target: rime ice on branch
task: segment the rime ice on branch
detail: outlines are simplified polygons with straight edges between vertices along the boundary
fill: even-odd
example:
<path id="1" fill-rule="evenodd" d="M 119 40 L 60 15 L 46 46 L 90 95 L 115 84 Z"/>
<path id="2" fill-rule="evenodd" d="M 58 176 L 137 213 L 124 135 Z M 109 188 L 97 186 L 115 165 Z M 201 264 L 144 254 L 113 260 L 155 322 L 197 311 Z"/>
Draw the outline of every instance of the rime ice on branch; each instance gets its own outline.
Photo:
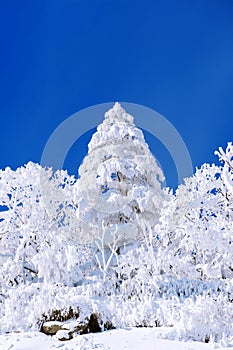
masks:
<path id="1" fill-rule="evenodd" d="M 144 139 L 142 131 L 135 126 L 133 117 L 124 110 L 119 103 L 115 103 L 112 109 L 106 112 L 104 122 L 99 125 L 88 146 L 88 153 L 79 169 L 79 179 L 77 185 L 75 200 L 78 208 L 77 215 L 80 222 L 80 240 L 92 243 L 97 239 L 103 238 L 105 246 L 117 239 L 118 245 L 132 242 L 140 236 L 141 232 L 138 218 L 146 219 L 151 227 L 155 224 L 159 216 L 160 208 L 162 197 L 161 183 L 164 179 L 163 174 Z"/>

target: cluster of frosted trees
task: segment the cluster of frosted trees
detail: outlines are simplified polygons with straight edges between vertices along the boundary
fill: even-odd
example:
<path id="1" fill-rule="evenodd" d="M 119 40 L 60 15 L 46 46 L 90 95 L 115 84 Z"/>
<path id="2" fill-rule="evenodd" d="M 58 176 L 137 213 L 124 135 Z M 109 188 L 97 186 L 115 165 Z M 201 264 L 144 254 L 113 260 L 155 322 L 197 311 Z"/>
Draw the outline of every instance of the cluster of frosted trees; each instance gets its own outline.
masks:
<path id="1" fill-rule="evenodd" d="M 79 169 L 79 180 L 63 171 L 54 172 L 31 162 L 15 171 L 8 168 L 0 171 L 0 286 L 16 286 L 22 283 L 46 281 L 73 285 L 84 277 L 85 254 L 97 257 L 97 265 L 105 271 L 111 262 L 106 251 L 110 251 L 110 256 L 119 254 L 119 247 L 132 245 L 137 242 L 145 247 L 154 273 L 171 275 L 181 278 L 185 276 L 203 280 L 232 277 L 233 269 L 232 231 L 233 227 L 233 147 L 230 142 L 225 151 L 221 148 L 216 153 L 221 163 L 217 165 L 204 164 L 193 176 L 184 180 L 184 184 L 179 186 L 175 194 L 168 189 L 162 189 L 163 175 L 144 139 L 142 131 L 135 127 L 133 117 L 126 113 L 118 103 L 105 114 L 105 118 L 90 141 L 88 153 Z M 98 256 L 98 251 L 104 252 L 102 258 Z"/>
<path id="2" fill-rule="evenodd" d="M 167 264 L 162 263 L 166 272 L 172 271 L 177 276 L 191 276 L 195 278 L 207 279 L 222 278 L 233 278 L 233 252 L 232 248 L 233 210 L 233 145 L 229 142 L 225 151 L 221 148 L 215 152 L 221 162 L 221 166 L 205 164 L 199 169 L 198 168 L 192 177 L 185 179 L 184 184 L 179 186 L 175 194 L 171 196 L 170 202 L 166 203 L 158 224 L 157 229 L 159 233 L 159 245 L 158 254 L 162 262 L 166 251 Z"/>

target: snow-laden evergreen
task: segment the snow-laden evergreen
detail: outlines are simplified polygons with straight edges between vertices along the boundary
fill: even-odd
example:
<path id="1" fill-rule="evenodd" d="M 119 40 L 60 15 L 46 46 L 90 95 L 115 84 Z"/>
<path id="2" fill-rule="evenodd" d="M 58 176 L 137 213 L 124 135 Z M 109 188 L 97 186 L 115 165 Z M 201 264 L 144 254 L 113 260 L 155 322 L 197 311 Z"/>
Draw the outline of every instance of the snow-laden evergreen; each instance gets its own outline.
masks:
<path id="1" fill-rule="evenodd" d="M 156 326 L 170 326 L 170 331 L 165 334 L 170 339 L 197 340 L 205 342 L 215 342 L 225 346 L 233 344 L 233 251 L 232 247 L 233 217 L 233 145 L 229 142 L 225 151 L 221 147 L 216 153 L 221 163 L 211 165 L 205 164 L 173 192 L 166 188 L 161 188 L 162 173 L 144 141 L 142 132 L 134 126 L 132 118 L 117 103 L 106 115 L 103 123 L 98 128 L 89 145 L 89 152 L 79 170 L 81 177 L 77 180 L 63 171 L 54 172 L 31 162 L 15 171 L 8 168 L 0 172 L 0 332 L 38 330 L 46 320 L 76 317 L 75 323 L 80 324 L 94 312 L 99 314 L 104 325 L 108 321 L 113 327 Z"/>
<path id="2" fill-rule="evenodd" d="M 88 153 L 79 169 L 80 178 L 77 183 L 76 204 L 78 209 L 77 216 L 80 223 L 80 230 L 76 239 L 92 243 L 96 241 L 99 245 L 103 241 L 106 246 L 116 240 L 118 245 L 131 242 L 143 235 L 141 221 L 146 221 L 152 227 L 158 220 L 164 195 L 161 189 L 161 183 L 164 179 L 163 174 L 144 139 L 143 132 L 134 125 L 133 117 L 124 110 L 119 103 L 115 103 L 112 109 L 106 112 L 104 122 L 99 125 L 88 146 Z"/>

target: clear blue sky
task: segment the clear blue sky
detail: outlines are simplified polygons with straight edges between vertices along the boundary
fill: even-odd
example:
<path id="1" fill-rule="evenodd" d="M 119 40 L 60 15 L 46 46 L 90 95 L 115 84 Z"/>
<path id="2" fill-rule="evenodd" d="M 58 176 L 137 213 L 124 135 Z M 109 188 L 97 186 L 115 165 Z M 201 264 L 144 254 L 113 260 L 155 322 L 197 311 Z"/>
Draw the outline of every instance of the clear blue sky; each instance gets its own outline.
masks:
<path id="1" fill-rule="evenodd" d="M 194 166 L 200 166 L 203 162 L 215 162 L 214 150 L 232 140 L 233 126 L 233 0 L 172 0 L 148 0 L 142 1 L 132 0 L 74 0 L 6 1 L 0 0 L 0 49 L 0 114 L 1 118 L 0 141 L 0 167 L 10 166 L 15 168 L 29 161 L 39 162 L 46 142 L 53 130 L 70 115 L 85 107 L 111 101 L 124 101 L 144 105 L 157 111 L 167 118 L 176 128 L 184 140 L 189 150 Z M 66 166 L 73 173 L 87 150 L 84 148 L 90 134 L 82 138 L 82 143 L 67 156 Z M 167 183 L 172 186 L 175 181 L 170 173 Z M 169 162 L 165 152 L 159 162 Z"/>

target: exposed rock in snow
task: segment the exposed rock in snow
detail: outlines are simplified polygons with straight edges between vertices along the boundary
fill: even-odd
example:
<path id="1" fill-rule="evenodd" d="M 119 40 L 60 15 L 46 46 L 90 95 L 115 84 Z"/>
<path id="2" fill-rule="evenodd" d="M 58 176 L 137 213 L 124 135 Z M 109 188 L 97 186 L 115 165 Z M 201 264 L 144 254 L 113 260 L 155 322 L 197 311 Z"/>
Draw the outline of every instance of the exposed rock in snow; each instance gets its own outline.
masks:
<path id="1" fill-rule="evenodd" d="M 64 325 L 64 323 L 56 321 L 48 321 L 50 322 L 45 322 L 42 326 L 42 332 L 48 335 L 54 335 L 60 330 L 66 330 L 70 329 L 68 328 Z"/>
<path id="2" fill-rule="evenodd" d="M 104 323 L 99 313 L 91 313 L 91 315 L 83 320 L 77 319 L 70 319 L 66 321 L 62 322 L 56 321 L 50 321 L 44 322 L 40 330 L 47 335 L 56 335 L 56 339 L 63 340 L 67 340 L 72 339 L 75 335 L 79 334 L 79 335 L 91 333 L 97 333 L 106 330 L 112 329 L 113 327 L 110 321 L 107 321 Z"/>

